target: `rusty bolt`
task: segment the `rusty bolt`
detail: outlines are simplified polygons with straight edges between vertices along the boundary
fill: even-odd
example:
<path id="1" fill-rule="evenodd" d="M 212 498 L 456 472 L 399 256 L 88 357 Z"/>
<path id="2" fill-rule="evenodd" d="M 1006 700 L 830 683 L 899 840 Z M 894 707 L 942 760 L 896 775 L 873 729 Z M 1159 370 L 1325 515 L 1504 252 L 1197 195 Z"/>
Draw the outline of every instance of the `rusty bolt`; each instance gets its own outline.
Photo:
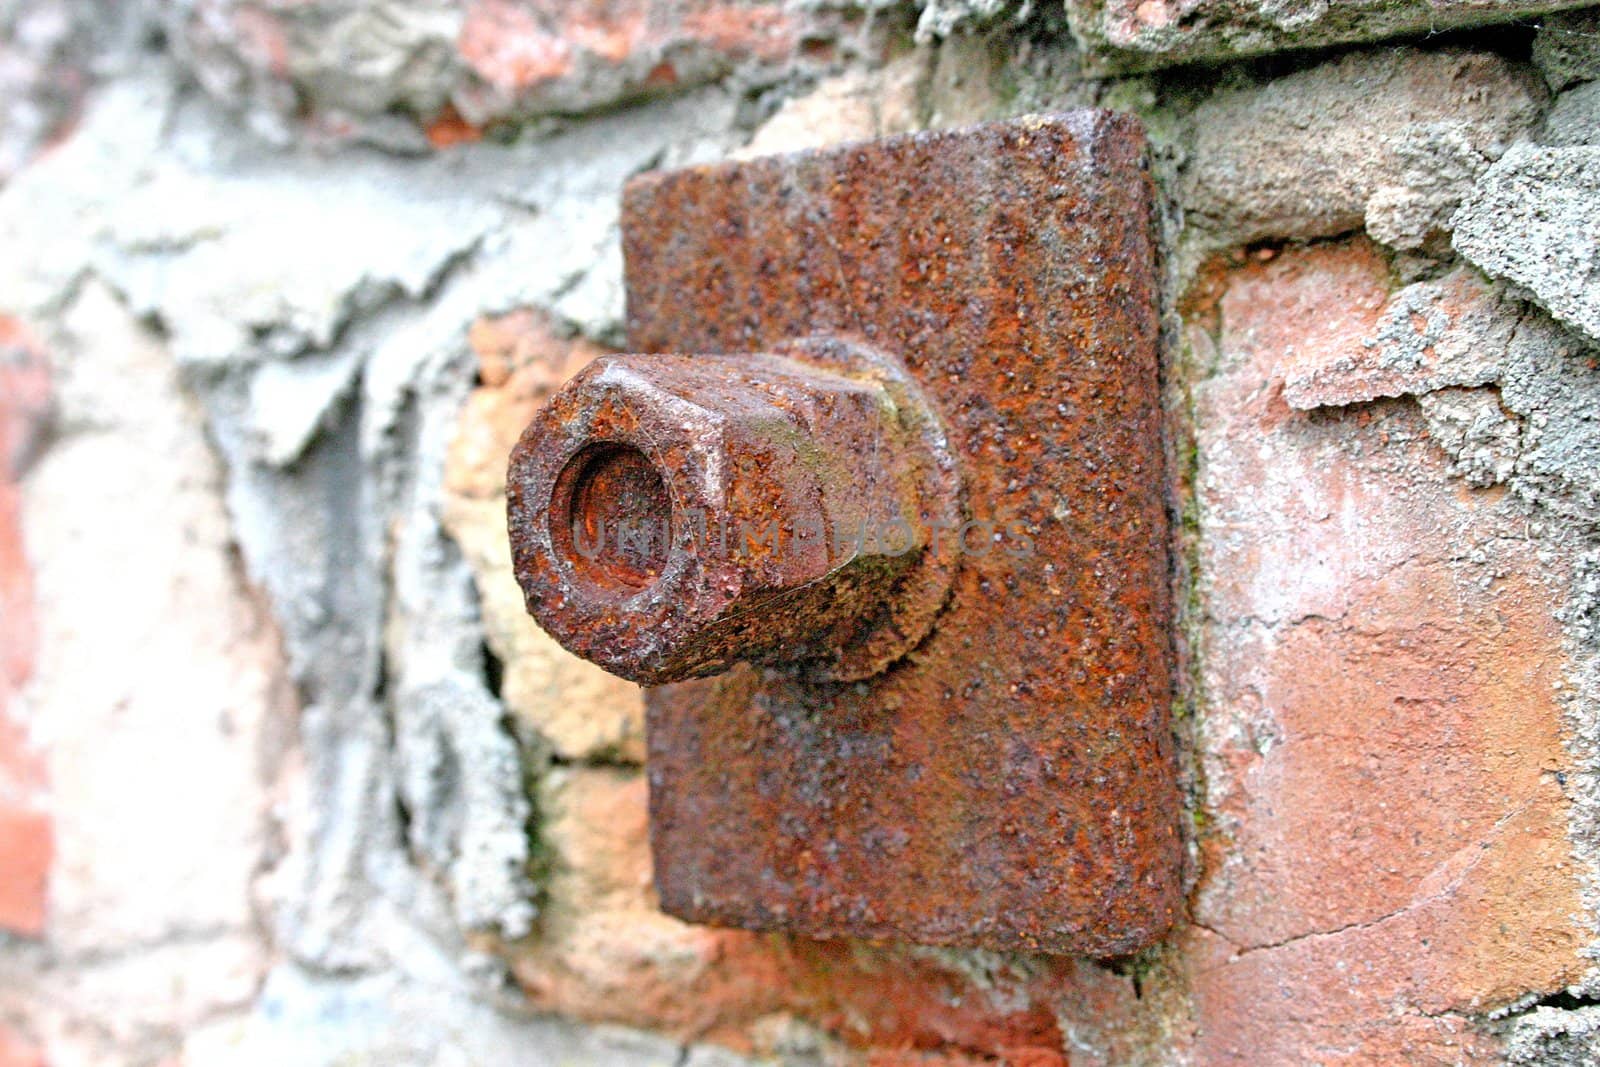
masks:
<path id="1" fill-rule="evenodd" d="M 510 458 L 507 511 L 515 569 L 530 613 L 566 648 L 631 681 L 656 684 L 719 673 L 739 661 L 793 667 L 810 677 L 846 681 L 877 674 L 925 636 L 945 599 L 958 550 L 959 496 L 956 470 L 940 424 L 916 386 L 890 358 L 840 340 L 810 339 L 768 353 L 706 356 L 628 355 L 600 358 L 564 386 L 526 429 Z"/>

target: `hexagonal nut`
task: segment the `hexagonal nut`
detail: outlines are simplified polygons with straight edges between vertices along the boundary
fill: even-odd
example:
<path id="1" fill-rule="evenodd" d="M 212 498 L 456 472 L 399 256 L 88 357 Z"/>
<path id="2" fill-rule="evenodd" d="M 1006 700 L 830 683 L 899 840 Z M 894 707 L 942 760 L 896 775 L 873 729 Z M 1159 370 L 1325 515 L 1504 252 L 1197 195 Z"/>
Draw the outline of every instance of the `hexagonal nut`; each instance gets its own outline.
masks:
<path id="1" fill-rule="evenodd" d="M 875 673 L 924 634 L 951 575 L 947 550 L 932 551 L 930 517 L 956 516 L 955 473 L 930 414 L 880 359 L 865 360 L 855 351 L 815 343 L 778 354 L 716 356 L 632 355 L 598 359 L 563 387 L 530 425 L 513 451 L 508 476 L 508 513 L 514 565 L 530 613 L 566 648 L 625 678 L 653 685 L 717 673 L 740 661 L 797 665 L 818 676 L 841 678 Z"/>

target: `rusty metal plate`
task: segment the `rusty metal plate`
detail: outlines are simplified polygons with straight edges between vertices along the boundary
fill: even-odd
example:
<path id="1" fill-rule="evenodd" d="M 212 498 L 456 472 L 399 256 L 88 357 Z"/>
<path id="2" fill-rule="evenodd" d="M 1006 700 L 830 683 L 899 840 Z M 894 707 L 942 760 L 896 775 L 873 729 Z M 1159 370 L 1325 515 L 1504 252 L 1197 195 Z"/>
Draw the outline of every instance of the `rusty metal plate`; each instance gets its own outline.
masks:
<path id="1" fill-rule="evenodd" d="M 855 682 L 808 681 L 794 672 L 741 664 L 720 677 L 661 686 L 648 691 L 648 765 L 655 873 L 663 908 L 689 921 L 828 937 L 844 935 L 1002 949 L 1120 955 L 1158 938 L 1181 907 L 1179 809 L 1170 726 L 1172 655 L 1168 528 L 1159 407 L 1156 272 L 1143 135 L 1135 120 L 1103 112 L 1078 112 L 636 178 L 625 191 L 623 219 L 630 349 L 642 353 L 770 352 L 795 339 L 825 334 L 893 354 L 934 402 L 958 459 L 968 531 L 945 605 L 929 635 L 886 672 Z"/>

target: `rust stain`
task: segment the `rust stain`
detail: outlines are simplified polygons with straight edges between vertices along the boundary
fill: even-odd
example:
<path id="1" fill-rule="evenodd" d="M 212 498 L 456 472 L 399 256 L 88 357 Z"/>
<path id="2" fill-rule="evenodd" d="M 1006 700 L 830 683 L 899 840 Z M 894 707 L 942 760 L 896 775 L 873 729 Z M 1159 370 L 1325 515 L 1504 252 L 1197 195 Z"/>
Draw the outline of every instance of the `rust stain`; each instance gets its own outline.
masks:
<path id="1" fill-rule="evenodd" d="M 1142 132 L 1133 119 L 1086 111 L 638 178 L 625 191 L 624 230 L 632 349 L 694 356 L 626 356 L 579 376 L 523 436 L 509 474 L 511 532 L 530 609 L 567 645 L 626 675 L 653 681 L 725 673 L 655 688 L 648 695 L 652 844 L 662 907 L 691 921 L 802 933 L 1112 956 L 1139 949 L 1166 930 L 1180 909 L 1178 805 L 1170 730 L 1171 620 L 1159 402 L 1154 255 Z M 916 518 L 914 550 L 894 557 L 776 555 L 738 560 L 690 547 L 678 517 L 688 503 L 742 519 L 799 524 L 874 511 Z M 671 530 L 670 550 L 615 557 L 601 569 L 629 581 L 586 580 L 571 558 L 571 532 L 644 511 Z M 637 487 L 648 463 L 667 492 L 574 491 L 593 475 Z M 636 450 L 623 470 L 586 472 L 595 445 Z M 951 514 L 957 537 L 930 535 Z"/>
<path id="2" fill-rule="evenodd" d="M 447 103 L 437 116 L 425 128 L 425 134 L 431 146 L 436 149 L 445 149 L 463 144 L 470 144 L 480 142 L 484 136 L 482 128 L 467 122 L 460 114 L 453 105 Z"/>

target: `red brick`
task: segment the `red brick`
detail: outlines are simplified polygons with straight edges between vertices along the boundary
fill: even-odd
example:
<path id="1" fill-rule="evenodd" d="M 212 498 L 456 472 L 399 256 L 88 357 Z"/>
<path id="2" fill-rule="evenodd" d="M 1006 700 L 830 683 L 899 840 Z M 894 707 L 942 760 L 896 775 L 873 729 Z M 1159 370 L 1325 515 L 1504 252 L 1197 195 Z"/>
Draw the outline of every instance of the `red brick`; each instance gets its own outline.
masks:
<path id="1" fill-rule="evenodd" d="M 1417 394 L 1448 386 L 1478 386 L 1495 380 L 1494 359 L 1509 341 L 1514 319 L 1501 313 L 1498 298 L 1474 272 L 1464 269 L 1438 280 L 1409 286 L 1384 299 L 1386 264 L 1370 251 L 1320 264 L 1316 292 L 1304 285 L 1292 287 L 1310 305 L 1273 317 L 1287 325 L 1303 314 L 1309 321 L 1290 344 L 1283 371 L 1285 398 L 1292 408 L 1307 410 Z M 1336 284 L 1352 298 L 1337 307 L 1329 307 L 1328 289 Z"/>
<path id="2" fill-rule="evenodd" d="M 46 765 L 40 754 L 29 745 L 27 736 L 21 725 L 15 722 L 0 710 L 0 801 L 7 797 L 25 799 L 38 795 L 46 782 Z"/>
<path id="3" fill-rule="evenodd" d="M 14 319 L 0 315 L 0 927 L 30 937 L 41 933 L 45 923 L 47 882 L 54 851 L 52 823 L 43 809 L 44 761 L 28 745 L 24 730 L 11 716 L 11 702 L 33 671 L 37 642 L 32 574 L 22 540 L 20 495 L 14 482 L 15 472 L 42 431 L 48 400 L 48 378 L 41 349 L 26 329 Z"/>
<path id="4" fill-rule="evenodd" d="M 10 695 L 19 689 L 31 672 L 35 653 L 32 576 L 22 543 L 20 497 L 15 487 L 0 477 L 0 724 L 4 721 Z M 4 413 L 0 411 L 0 429 L 5 425 Z"/>
<path id="5" fill-rule="evenodd" d="M 495 87 L 509 90 L 522 89 L 558 79 L 571 71 L 573 46 L 570 41 L 546 29 L 530 7 L 510 0 L 478 0 L 468 8 L 459 39 L 460 53 L 476 74 Z"/>
<path id="6" fill-rule="evenodd" d="M 43 932 L 47 914 L 47 880 L 54 853 L 53 824 L 46 813 L 29 808 L 23 803 L 14 803 L 0 794 L 0 927 L 24 936 L 37 937 Z"/>
<path id="7" fill-rule="evenodd" d="M 1212 1064 L 1490 1062 L 1497 1052 L 1469 1018 L 1531 994 L 1559 990 L 1583 973 L 1580 876 L 1567 839 L 1568 803 L 1556 773 L 1567 764 L 1555 691 L 1566 665 L 1557 611 L 1565 578 L 1527 550 L 1521 514 L 1503 491 L 1469 492 L 1454 478 L 1410 399 L 1299 413 L 1285 403 L 1285 377 L 1355 345 L 1388 295 L 1369 246 L 1357 243 L 1287 252 L 1271 263 L 1245 266 L 1225 283 L 1212 335 L 1194 333 L 1195 348 L 1213 356 L 1216 372 L 1198 387 L 1202 579 L 1208 618 L 1203 655 L 1206 705 L 1201 754 L 1209 796 L 1196 929 L 1185 941 L 1201 1062 Z"/>
<path id="8" fill-rule="evenodd" d="M 0 1022 L 0 1067 L 45 1067 L 46 1062 L 42 1053 L 15 1031 L 4 1024 Z"/>
<path id="9" fill-rule="evenodd" d="M 696 10 L 689 11 L 683 15 L 683 28 L 693 37 L 733 57 L 751 56 L 769 60 L 781 59 L 792 51 L 796 37 L 796 28 L 779 4 L 752 5 L 705 3 Z"/>
<path id="10" fill-rule="evenodd" d="M 780 3 L 731 4 L 696 0 L 686 3 L 657 0 L 617 0 L 603 5 L 575 4 L 565 0 L 474 0 L 467 10 L 459 41 L 460 53 L 474 72 L 488 84 L 503 91 L 527 90 L 552 83 L 593 65 L 618 66 L 637 59 L 642 65 L 639 84 L 671 84 L 677 78 L 662 78 L 658 66 L 668 53 L 698 50 L 722 56 L 728 63 L 745 59 L 780 60 L 794 52 L 800 29 Z"/>

